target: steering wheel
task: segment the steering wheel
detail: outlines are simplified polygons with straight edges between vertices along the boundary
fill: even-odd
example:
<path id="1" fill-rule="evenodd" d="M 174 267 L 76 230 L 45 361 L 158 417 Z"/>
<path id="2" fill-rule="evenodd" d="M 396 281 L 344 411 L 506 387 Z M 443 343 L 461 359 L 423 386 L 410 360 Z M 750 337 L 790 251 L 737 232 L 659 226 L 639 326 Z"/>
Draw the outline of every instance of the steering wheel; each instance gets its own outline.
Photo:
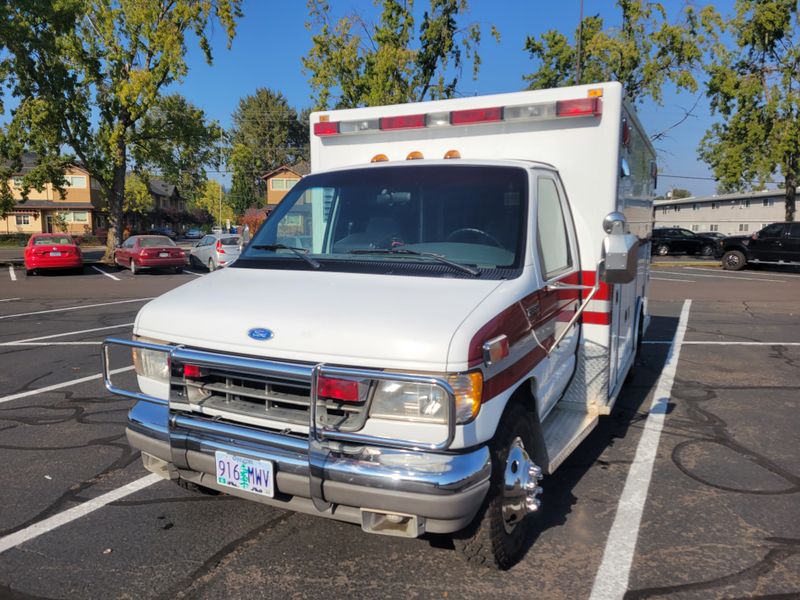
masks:
<path id="1" fill-rule="evenodd" d="M 447 236 L 446 241 L 450 242 L 452 241 L 461 234 L 475 234 L 488 241 L 494 246 L 501 248 L 504 248 L 503 244 L 492 235 L 482 230 L 475 228 L 460 228 L 453 231 Z"/>

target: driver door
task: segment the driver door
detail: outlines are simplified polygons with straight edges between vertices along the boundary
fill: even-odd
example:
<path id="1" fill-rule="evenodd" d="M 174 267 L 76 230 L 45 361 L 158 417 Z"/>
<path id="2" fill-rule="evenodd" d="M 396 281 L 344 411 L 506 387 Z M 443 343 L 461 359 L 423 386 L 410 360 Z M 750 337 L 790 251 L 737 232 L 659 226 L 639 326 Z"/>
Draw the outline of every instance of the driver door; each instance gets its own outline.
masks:
<path id="1" fill-rule="evenodd" d="M 537 378 L 537 405 L 540 420 L 544 419 L 562 396 L 574 372 L 578 339 L 578 325 L 573 323 L 557 347 L 553 343 L 565 329 L 579 307 L 579 292 L 575 290 L 558 289 L 559 284 L 573 285 L 579 283 L 580 269 L 574 226 L 563 189 L 554 175 L 545 172 L 536 174 L 536 246 L 534 250 L 539 267 L 540 291 L 535 297 L 535 306 L 523 306 L 530 320 L 537 342 L 547 350 L 543 372 Z"/>
<path id="2" fill-rule="evenodd" d="M 764 261 L 776 261 L 781 260 L 783 254 L 784 234 L 785 225 L 781 223 L 775 223 L 768 226 L 759 231 L 755 237 L 751 238 L 750 243 L 750 252 L 753 259 Z"/>

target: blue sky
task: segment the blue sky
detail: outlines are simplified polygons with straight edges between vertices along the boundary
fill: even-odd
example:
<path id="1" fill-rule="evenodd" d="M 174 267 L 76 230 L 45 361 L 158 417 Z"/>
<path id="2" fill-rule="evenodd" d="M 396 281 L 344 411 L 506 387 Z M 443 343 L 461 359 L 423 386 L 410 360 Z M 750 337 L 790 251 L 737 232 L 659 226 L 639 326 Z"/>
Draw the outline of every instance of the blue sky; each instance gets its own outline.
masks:
<path id="1" fill-rule="evenodd" d="M 293 106 L 301 108 L 311 105 L 311 91 L 300 60 L 311 47 L 311 35 L 304 25 L 308 15 L 305 0 L 245 0 L 244 14 L 231 50 L 225 50 L 222 31 L 214 32 L 214 64 L 209 68 L 195 46 L 189 49 L 189 74 L 181 84 L 173 86 L 225 126 L 229 125 L 231 115 L 241 97 L 253 93 L 259 86 L 281 91 Z M 483 60 L 478 79 L 473 81 L 469 68 L 465 69 L 459 85 L 460 95 L 478 95 L 517 91 L 524 88 L 523 76 L 534 68 L 524 49 L 525 37 L 554 28 L 570 34 L 578 24 L 579 0 L 548 1 L 542 0 L 471 0 L 468 21 L 481 23 L 485 32 L 479 51 Z M 716 186 L 707 167 L 698 159 L 696 150 L 700 139 L 712 120 L 704 95 L 678 94 L 666 89 L 663 104 L 639 108 L 639 115 L 649 133 L 664 130 L 683 116 L 683 109 L 693 106 L 697 96 L 701 97 L 693 118 L 671 131 L 668 138 L 657 144 L 661 173 L 659 192 L 664 193 L 672 187 L 687 188 L 697 195 L 714 194 Z M 357 11 L 373 17 L 378 13 L 370 0 L 330 0 L 335 16 Z M 619 14 L 610 0 L 584 0 L 585 15 L 600 13 L 609 24 L 619 24 Z M 673 18 L 686 3 L 680 0 L 667 0 L 665 4 Z M 487 32 L 493 23 L 501 33 L 501 42 L 497 43 Z M 730 13 L 733 0 L 714 3 L 720 11 Z M 415 10 L 420 13 L 427 4 L 427 0 L 417 0 Z M 673 178 L 667 175 L 702 178 L 698 179 Z"/>

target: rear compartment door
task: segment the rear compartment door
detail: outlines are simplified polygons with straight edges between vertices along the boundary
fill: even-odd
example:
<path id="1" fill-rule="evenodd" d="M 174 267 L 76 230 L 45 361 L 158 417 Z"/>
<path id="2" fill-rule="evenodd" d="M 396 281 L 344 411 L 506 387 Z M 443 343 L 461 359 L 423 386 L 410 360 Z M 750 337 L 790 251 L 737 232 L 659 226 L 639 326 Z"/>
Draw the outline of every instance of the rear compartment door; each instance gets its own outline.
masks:
<path id="1" fill-rule="evenodd" d="M 574 372 L 578 339 L 578 325 L 572 324 L 557 347 L 553 344 L 565 329 L 579 307 L 579 291 L 558 288 L 559 284 L 575 285 L 579 283 L 580 266 L 574 226 L 563 189 L 555 176 L 546 172 L 538 172 L 536 176 L 536 236 L 533 251 L 538 263 L 541 280 L 541 290 L 536 301 L 537 307 L 525 306 L 526 313 L 532 322 L 537 341 L 548 350 L 542 375 L 537 380 L 537 401 L 540 419 L 544 419 L 563 394 Z"/>

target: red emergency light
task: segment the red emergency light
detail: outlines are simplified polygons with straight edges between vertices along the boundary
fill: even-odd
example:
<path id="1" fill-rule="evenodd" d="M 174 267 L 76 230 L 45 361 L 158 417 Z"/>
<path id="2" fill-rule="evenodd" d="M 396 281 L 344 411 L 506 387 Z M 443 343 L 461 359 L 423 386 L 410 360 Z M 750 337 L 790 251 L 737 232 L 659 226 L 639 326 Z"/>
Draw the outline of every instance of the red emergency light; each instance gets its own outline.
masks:
<path id="1" fill-rule="evenodd" d="M 345 402 L 360 402 L 359 393 L 357 381 L 320 376 L 317 381 L 318 397 L 338 400 Z"/>

